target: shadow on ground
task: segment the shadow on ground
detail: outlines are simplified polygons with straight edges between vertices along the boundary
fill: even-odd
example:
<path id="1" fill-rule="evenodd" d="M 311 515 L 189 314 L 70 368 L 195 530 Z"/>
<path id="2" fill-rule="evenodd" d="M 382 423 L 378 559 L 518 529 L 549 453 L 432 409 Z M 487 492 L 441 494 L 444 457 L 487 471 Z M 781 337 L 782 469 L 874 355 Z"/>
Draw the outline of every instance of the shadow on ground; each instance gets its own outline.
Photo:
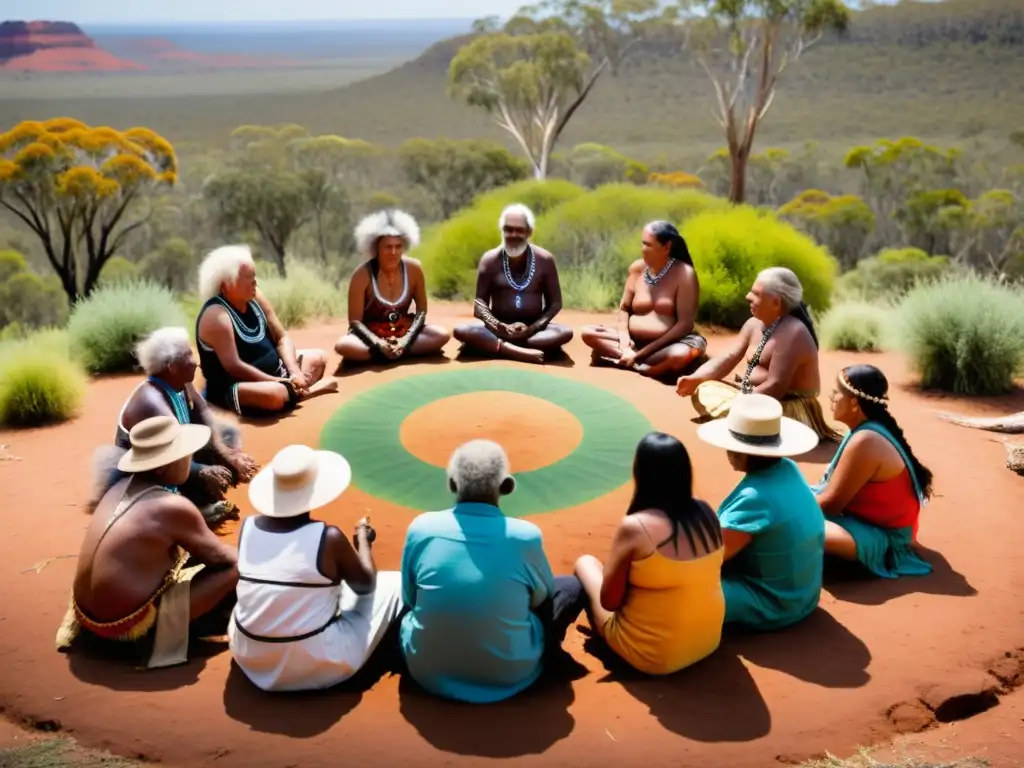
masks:
<path id="1" fill-rule="evenodd" d="M 458 703 L 437 698 L 423 691 L 405 674 L 399 686 L 401 714 L 427 742 L 439 750 L 460 755 L 494 758 L 510 758 L 541 754 L 557 742 L 571 735 L 575 722 L 568 710 L 576 698 L 568 678 L 542 681 L 508 700 L 486 705 Z"/>
<path id="2" fill-rule="evenodd" d="M 917 554 L 932 565 L 934 572 L 925 576 L 890 579 L 879 578 L 856 563 L 827 558 L 825 572 L 825 589 L 839 600 L 864 605 L 880 605 L 890 600 L 910 594 L 926 594 L 956 597 L 974 597 L 978 592 L 962 574 L 955 570 L 942 554 L 934 550 L 917 545 Z"/>

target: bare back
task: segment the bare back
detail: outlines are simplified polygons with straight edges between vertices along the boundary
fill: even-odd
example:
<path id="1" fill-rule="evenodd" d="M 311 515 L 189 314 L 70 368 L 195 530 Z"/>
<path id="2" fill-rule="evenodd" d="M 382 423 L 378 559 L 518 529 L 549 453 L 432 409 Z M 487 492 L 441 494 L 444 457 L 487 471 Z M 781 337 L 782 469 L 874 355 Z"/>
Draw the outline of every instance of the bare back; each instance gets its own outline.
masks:
<path id="1" fill-rule="evenodd" d="M 718 549 L 709 536 L 706 548 L 697 529 L 693 531 L 693 537 L 696 548 L 692 546 L 686 533 L 680 526 L 673 538 L 672 520 L 661 510 L 651 509 L 639 511 L 628 517 L 635 520 L 647 535 L 639 541 L 634 552 L 634 560 L 644 559 L 656 552 L 670 560 L 683 561 L 698 559 Z"/>
<path id="2" fill-rule="evenodd" d="M 94 512 L 79 554 L 79 564 L 74 585 L 75 599 L 83 610 L 97 621 L 113 621 L 131 613 L 145 603 L 161 584 L 178 559 L 177 545 L 168 526 L 163 522 L 169 508 L 178 508 L 184 500 L 156 484 L 135 475 L 115 484 L 106 494 Z M 111 516 L 122 499 L 143 494 L 122 514 L 107 527 Z"/>

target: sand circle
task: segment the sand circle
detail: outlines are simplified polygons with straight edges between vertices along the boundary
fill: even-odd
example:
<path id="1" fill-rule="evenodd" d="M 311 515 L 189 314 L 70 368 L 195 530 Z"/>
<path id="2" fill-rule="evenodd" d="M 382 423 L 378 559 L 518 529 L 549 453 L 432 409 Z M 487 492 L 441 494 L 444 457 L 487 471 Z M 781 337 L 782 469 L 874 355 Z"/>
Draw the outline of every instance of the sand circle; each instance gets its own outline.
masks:
<path id="1" fill-rule="evenodd" d="M 453 451 L 462 444 L 473 439 L 487 439 L 498 443 L 506 450 L 513 473 L 533 471 L 554 464 L 574 452 L 583 439 L 583 427 L 575 416 L 556 404 L 534 396 L 508 391 L 478 391 L 438 399 L 416 410 L 407 416 L 400 428 L 400 442 L 410 454 L 431 465 L 444 469 Z"/>

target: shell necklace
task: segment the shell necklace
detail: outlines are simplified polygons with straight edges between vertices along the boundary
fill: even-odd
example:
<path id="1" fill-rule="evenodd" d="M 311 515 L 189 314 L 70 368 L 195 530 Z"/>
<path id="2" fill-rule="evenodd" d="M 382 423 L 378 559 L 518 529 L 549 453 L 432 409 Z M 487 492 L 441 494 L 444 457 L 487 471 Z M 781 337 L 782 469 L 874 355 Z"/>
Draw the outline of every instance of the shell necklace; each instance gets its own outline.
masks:
<path id="1" fill-rule="evenodd" d="M 750 377 L 755 367 L 759 364 L 761 355 L 766 344 L 776 327 L 782 318 L 780 317 L 764 330 L 762 337 L 754 353 L 749 360 L 741 385 L 741 392 L 744 394 L 752 394 L 753 388 L 750 384 Z"/>
<path id="2" fill-rule="evenodd" d="M 661 269 L 657 275 L 652 275 L 649 267 L 645 267 L 643 275 L 644 281 L 651 286 L 658 284 L 671 268 L 676 261 L 674 258 L 669 258 L 665 266 Z"/>
<path id="3" fill-rule="evenodd" d="M 504 274 L 510 286 L 517 292 L 515 298 L 515 305 L 517 309 L 521 309 L 521 294 L 531 283 L 535 273 L 536 260 L 532 248 L 527 246 L 528 264 L 525 279 L 522 283 L 518 283 L 513 279 L 510 266 L 510 260 L 506 251 L 502 250 L 502 259 Z"/>

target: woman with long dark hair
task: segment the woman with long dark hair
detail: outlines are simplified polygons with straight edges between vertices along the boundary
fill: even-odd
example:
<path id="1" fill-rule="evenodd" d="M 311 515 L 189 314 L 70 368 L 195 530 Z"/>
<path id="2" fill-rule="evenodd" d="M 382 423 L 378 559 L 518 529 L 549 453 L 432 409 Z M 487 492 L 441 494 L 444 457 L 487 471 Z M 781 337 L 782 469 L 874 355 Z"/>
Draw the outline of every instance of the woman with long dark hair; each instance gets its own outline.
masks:
<path id="1" fill-rule="evenodd" d="M 707 343 L 705 338 L 696 332 L 694 324 L 699 303 L 700 287 L 687 244 L 675 226 L 666 221 L 652 221 L 644 227 L 641 239 L 641 258 L 630 265 L 620 305 L 619 321 L 616 327 L 601 325 L 584 326 L 581 333 L 582 339 L 592 350 L 592 361 L 596 364 L 614 365 L 654 378 L 678 375 L 705 353 Z"/>
<path id="2" fill-rule="evenodd" d="M 887 578 L 931 573 L 932 567 L 914 552 L 912 543 L 916 540 L 920 511 L 932 494 L 932 473 L 915 455 L 889 408 L 887 380 L 882 371 L 872 365 L 854 365 L 840 371 L 831 401 L 834 418 L 851 428 L 816 490 L 819 504 L 826 516 L 826 553 L 846 559 L 858 561 L 876 575 Z"/>
<path id="3" fill-rule="evenodd" d="M 589 599 L 591 625 L 617 655 L 635 668 L 648 674 L 669 674 L 709 656 L 719 646 L 725 610 L 720 574 L 724 554 L 721 528 L 713 509 L 692 495 L 692 468 L 688 453 L 679 439 L 654 431 L 643 438 L 637 446 L 633 468 L 635 488 L 633 498 L 613 540 L 610 555 L 605 565 L 589 554 L 578 559 L 575 571 Z"/>

